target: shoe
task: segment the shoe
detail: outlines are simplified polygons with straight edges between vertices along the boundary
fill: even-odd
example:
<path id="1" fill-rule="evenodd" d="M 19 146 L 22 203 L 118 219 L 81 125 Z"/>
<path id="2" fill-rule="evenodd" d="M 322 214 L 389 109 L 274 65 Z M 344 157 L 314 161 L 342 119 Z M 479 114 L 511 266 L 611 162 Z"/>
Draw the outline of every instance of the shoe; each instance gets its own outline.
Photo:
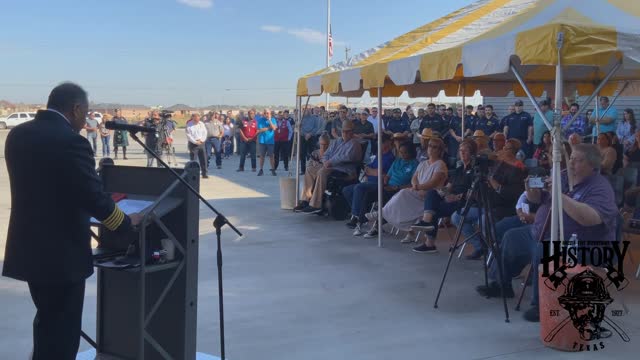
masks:
<path id="1" fill-rule="evenodd" d="M 202 175 L 203 180 L 204 179 L 208 179 L 209 178 L 208 175 L 204 174 L 205 175 Z"/>
<path id="2" fill-rule="evenodd" d="M 377 224 L 374 224 L 370 230 L 365 234 L 364 233 L 364 238 L 373 238 L 378 236 L 378 233 Z"/>
<path id="3" fill-rule="evenodd" d="M 222 166 L 217 166 L 217 169 L 222 169 Z"/>
<path id="4" fill-rule="evenodd" d="M 285 171 L 289 171 L 288 167 L 285 167 L 284 169 Z"/>
<path id="5" fill-rule="evenodd" d="M 261 168 L 257 175 L 258 176 L 263 176 L 263 174 L 264 174 L 262 169 Z"/>
<path id="6" fill-rule="evenodd" d="M 372 211 L 372 212 L 365 214 L 365 216 L 368 220 L 372 221 L 376 221 L 378 218 L 378 212 L 376 211 Z"/>
<path id="7" fill-rule="evenodd" d="M 475 250 L 472 254 L 465 256 L 465 259 L 468 260 L 479 260 L 481 259 L 483 255 L 483 251 L 481 250 Z"/>
<path id="8" fill-rule="evenodd" d="M 425 232 L 434 230 L 434 227 L 432 223 L 424 222 L 426 221 L 421 220 L 421 221 L 411 226 L 412 231 L 413 230 Z"/>
<path id="9" fill-rule="evenodd" d="M 305 208 L 309 206 L 309 203 L 306 201 L 301 201 L 297 206 L 293 208 L 293 211 L 296 212 L 300 212 L 305 209 Z"/>
<path id="10" fill-rule="evenodd" d="M 414 252 L 421 253 L 437 253 L 438 251 L 436 247 L 434 246 L 428 246 L 425 244 L 423 244 L 421 245 L 412 249 Z"/>
<path id="11" fill-rule="evenodd" d="M 361 236 L 366 233 L 361 229 L 361 224 L 359 223 L 357 223 L 355 229 L 354 227 L 353 236 Z"/>
<path id="12" fill-rule="evenodd" d="M 416 237 L 418 236 L 414 235 L 410 234 L 412 233 L 407 233 L 405 237 L 400 240 L 400 243 L 404 243 L 403 244 L 407 243 L 411 243 L 415 242 Z"/>
<path id="13" fill-rule="evenodd" d="M 539 322 L 540 320 L 539 308 L 538 306 L 534 306 L 529 309 L 523 313 L 523 317 L 526 321 L 533 322 Z"/>
<path id="14" fill-rule="evenodd" d="M 244 172 L 244 169 L 240 168 L 235 171 L 237 172 Z"/>
<path id="15" fill-rule="evenodd" d="M 311 206 L 307 206 L 306 208 L 302 210 L 303 213 L 310 214 L 317 214 L 322 212 L 323 210 L 320 208 L 316 208 Z"/>
<path id="16" fill-rule="evenodd" d="M 496 282 L 491 282 L 488 286 L 482 285 L 476 287 L 476 290 L 480 295 L 491 298 L 492 297 L 502 297 L 502 289 L 500 285 Z M 505 298 L 513 298 L 515 295 L 512 286 L 505 286 Z"/>
<path id="17" fill-rule="evenodd" d="M 273 169 L 272 168 L 271 173 L 273 176 L 277 176 L 277 174 L 275 170 Z"/>
<path id="18" fill-rule="evenodd" d="M 128 160 L 128 159 L 125 155 L 123 158 L 124 160 Z"/>
<path id="19" fill-rule="evenodd" d="M 358 223 L 358 218 L 354 216 L 352 216 L 349 222 L 346 223 L 346 226 L 351 229 L 355 229 L 357 227 Z"/>

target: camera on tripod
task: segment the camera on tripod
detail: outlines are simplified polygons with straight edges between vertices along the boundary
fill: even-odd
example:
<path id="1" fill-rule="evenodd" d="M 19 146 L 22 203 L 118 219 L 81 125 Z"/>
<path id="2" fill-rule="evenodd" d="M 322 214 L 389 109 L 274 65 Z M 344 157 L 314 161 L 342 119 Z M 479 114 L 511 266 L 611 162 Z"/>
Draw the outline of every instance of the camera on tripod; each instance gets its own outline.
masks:
<path id="1" fill-rule="evenodd" d="M 490 168 L 494 166 L 496 162 L 495 157 L 487 154 L 477 154 L 473 159 L 473 170 L 476 175 L 481 175 L 486 177 L 489 173 Z"/>

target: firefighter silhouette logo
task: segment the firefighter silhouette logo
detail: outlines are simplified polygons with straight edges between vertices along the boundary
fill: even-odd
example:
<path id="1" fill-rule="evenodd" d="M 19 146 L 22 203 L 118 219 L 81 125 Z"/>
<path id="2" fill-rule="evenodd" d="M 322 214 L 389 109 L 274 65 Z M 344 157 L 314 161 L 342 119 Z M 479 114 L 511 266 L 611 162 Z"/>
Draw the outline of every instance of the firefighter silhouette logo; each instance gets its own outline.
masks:
<path id="1" fill-rule="evenodd" d="M 545 338 L 545 342 L 551 342 L 560 331 L 571 322 L 574 327 L 578 332 L 581 339 L 588 342 L 612 337 L 612 329 L 626 342 L 630 341 L 629 336 L 611 318 L 606 315 L 606 309 L 614 300 L 610 295 L 604 280 L 592 270 L 588 269 L 576 275 L 566 284 L 564 294 L 558 298 L 560 306 L 569 312 L 569 316 L 557 325 Z M 563 281 L 555 281 L 545 284 L 554 291 L 561 285 L 565 285 Z M 614 284 L 620 290 L 619 282 L 611 281 L 609 285 Z M 612 279 L 611 270 L 607 278 Z M 601 326 L 604 321 L 607 327 Z M 565 269 L 558 269 L 562 273 Z"/>

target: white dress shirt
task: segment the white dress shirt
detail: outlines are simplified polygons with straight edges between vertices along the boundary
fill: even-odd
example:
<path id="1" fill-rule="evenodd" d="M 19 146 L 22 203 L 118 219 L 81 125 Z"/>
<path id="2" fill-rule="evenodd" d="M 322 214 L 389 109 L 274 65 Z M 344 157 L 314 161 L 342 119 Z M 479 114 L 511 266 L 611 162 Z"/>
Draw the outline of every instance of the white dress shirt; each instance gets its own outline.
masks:
<path id="1" fill-rule="evenodd" d="M 207 131 L 206 127 L 203 122 L 199 121 L 198 124 L 191 122 L 187 125 L 186 132 L 187 137 L 189 142 L 198 146 L 197 142 L 200 141 L 203 143 L 207 140 Z"/>

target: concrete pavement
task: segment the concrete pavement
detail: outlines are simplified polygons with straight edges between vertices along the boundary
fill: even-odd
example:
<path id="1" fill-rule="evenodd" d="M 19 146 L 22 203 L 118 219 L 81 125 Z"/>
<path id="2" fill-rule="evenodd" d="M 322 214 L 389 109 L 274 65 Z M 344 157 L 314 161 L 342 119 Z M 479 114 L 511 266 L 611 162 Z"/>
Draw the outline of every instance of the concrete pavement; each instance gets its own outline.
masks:
<path id="1" fill-rule="evenodd" d="M 239 240 L 228 228 L 223 231 L 227 352 L 229 359 L 539 359 L 580 359 L 584 358 L 631 359 L 637 357 L 640 349 L 640 287 L 635 279 L 622 294 L 630 313 L 616 320 L 632 339 L 626 344 L 616 335 L 605 341 L 606 348 L 596 354 L 563 353 L 544 347 L 540 339 L 538 324 L 527 323 L 513 309 L 515 301 L 508 301 L 512 322 L 505 323 L 501 300 L 481 298 L 473 288 L 483 282 L 481 262 L 454 260 L 438 309 L 433 309 L 433 302 L 447 257 L 448 239 L 443 231 L 438 244 L 441 253 L 430 255 L 412 253 L 409 245 L 401 245 L 398 238 L 386 236 L 384 248 L 378 248 L 376 240 L 353 237 L 343 223 L 312 215 L 297 214 L 280 209 L 278 179 L 267 173 L 262 178 L 251 172 L 236 173 L 237 155 L 223 162 L 223 170 L 211 169 L 210 178 L 201 182 L 202 193 L 246 235 Z M 201 235 L 199 289 L 198 351 L 218 355 L 217 290 L 213 214 L 201 205 L 200 224 Z M 0 359 L 26 359 L 31 346 L 31 327 L 34 311 L 26 284 L 0 277 Z M 0 167 L 0 261 L 4 259 L 4 246 L 10 206 L 9 187 L 6 169 L 3 163 Z M 95 277 L 91 277 L 87 286 L 83 328 L 90 336 L 95 335 Z M 137 144 L 131 148 L 126 164 L 145 165 L 145 158 Z M 179 130 L 176 147 L 183 163 L 186 159 L 183 131 Z M 0 131 L 0 148 L 3 152 L 7 131 Z M 81 342 L 81 352 L 90 348 Z M 640 248 L 637 241 L 631 247 Z M 529 300 L 529 290 L 524 308 Z"/>

